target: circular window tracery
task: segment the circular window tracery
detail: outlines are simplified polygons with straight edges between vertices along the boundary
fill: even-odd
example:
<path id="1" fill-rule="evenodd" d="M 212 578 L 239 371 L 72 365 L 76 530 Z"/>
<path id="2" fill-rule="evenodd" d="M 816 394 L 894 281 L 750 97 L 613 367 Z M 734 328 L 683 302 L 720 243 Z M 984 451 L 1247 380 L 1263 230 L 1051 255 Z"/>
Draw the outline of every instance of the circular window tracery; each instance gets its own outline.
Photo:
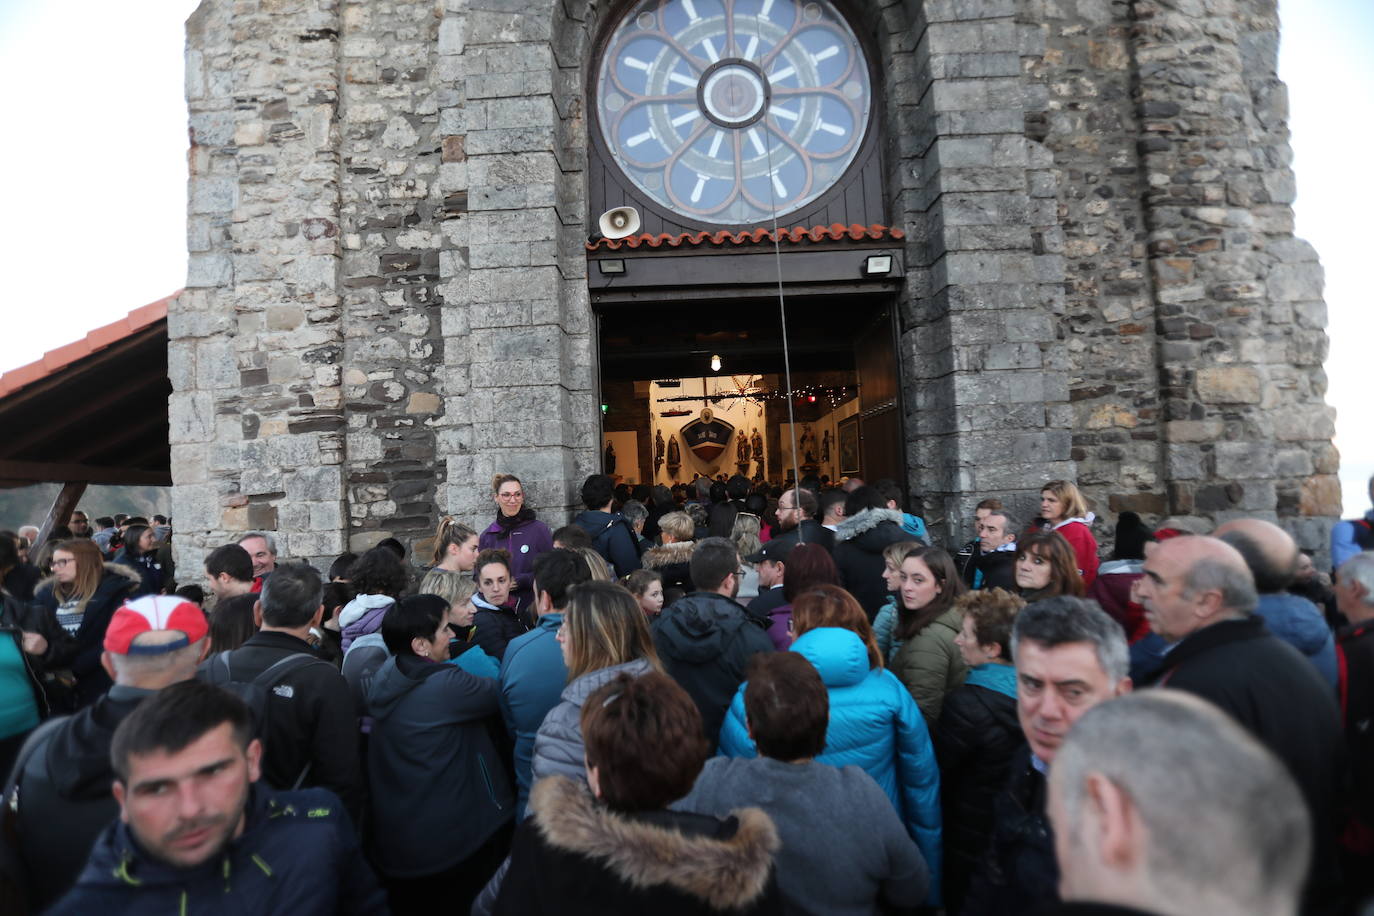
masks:
<path id="1" fill-rule="evenodd" d="M 814 201 L 840 178 L 857 155 L 868 126 L 872 101 L 867 62 L 848 23 L 829 3 L 788 0 L 643 0 L 633 6 L 612 33 L 601 60 L 596 96 L 601 135 L 623 173 L 656 203 L 699 222 L 746 224 L 786 215 Z"/>

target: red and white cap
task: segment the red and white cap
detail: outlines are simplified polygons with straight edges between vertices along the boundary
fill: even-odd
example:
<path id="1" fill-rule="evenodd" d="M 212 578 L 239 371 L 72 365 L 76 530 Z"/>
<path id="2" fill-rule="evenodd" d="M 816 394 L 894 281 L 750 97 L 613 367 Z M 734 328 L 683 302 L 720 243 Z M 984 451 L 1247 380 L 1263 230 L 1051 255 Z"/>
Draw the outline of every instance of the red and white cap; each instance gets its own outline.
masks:
<path id="1" fill-rule="evenodd" d="M 127 602 L 115 611 L 107 628 L 103 644 L 105 650 L 118 655 L 152 655 L 173 651 L 199 641 L 208 634 L 208 624 L 204 612 L 195 604 L 177 596 L 154 595 L 141 597 Z M 133 645 L 135 638 L 141 634 L 156 631 L 180 631 L 184 638 L 150 645 Z"/>

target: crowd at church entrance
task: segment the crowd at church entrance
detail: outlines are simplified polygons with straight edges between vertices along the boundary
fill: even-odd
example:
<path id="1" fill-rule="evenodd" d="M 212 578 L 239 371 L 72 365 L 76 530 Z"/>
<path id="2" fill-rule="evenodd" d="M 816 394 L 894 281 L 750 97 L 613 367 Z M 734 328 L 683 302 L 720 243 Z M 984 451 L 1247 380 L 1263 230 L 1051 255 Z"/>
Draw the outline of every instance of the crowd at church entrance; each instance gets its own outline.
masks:
<path id="1" fill-rule="evenodd" d="M 556 529 L 541 519 L 517 476 L 495 477 L 491 523 L 445 517 L 424 543 L 385 542 L 318 567 L 280 554 L 274 532 L 248 532 L 206 554 L 202 570 L 174 568 L 172 520 L 74 515 L 42 544 L 31 527 L 0 533 L 0 772 L 7 775 L 0 815 L 0 912 L 19 914 L 817 914 L 1331 914 L 1369 912 L 1374 873 L 1374 512 L 1334 526 L 1329 577 L 1272 521 L 1234 518 L 1208 533 L 1149 527 L 1130 511 L 1115 519 L 1113 544 L 1098 545 L 1088 504 L 1071 481 L 1045 482 L 1034 519 L 991 492 L 978 503 L 969 542 L 938 545 L 893 480 L 775 486 L 742 478 L 634 488 L 594 474 L 580 488 L 584 511 Z"/>

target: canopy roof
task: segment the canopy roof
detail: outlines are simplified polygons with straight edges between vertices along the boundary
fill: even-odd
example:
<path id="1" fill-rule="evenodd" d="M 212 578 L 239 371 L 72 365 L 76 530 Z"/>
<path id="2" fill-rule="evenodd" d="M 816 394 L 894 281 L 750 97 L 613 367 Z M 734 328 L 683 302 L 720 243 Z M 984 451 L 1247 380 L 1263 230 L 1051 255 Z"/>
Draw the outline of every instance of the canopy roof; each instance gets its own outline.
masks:
<path id="1" fill-rule="evenodd" d="M 177 293 L 144 306 L 70 344 L 46 353 L 42 359 L 0 375 L 0 487 L 9 488 L 43 482 L 171 486 L 168 426 L 168 365 L 167 310 Z"/>

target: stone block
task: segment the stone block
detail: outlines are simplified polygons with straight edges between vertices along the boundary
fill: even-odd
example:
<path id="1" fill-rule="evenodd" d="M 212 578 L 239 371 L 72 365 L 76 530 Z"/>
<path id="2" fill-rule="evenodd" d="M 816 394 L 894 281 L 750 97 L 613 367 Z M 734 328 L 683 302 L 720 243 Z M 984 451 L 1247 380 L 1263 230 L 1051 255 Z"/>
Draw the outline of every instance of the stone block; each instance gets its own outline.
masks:
<path id="1" fill-rule="evenodd" d="M 1197 394 L 1202 402 L 1212 404 L 1257 404 L 1261 401 L 1262 381 L 1258 371 L 1251 367 L 1203 368 L 1197 371 Z"/>
<path id="2" fill-rule="evenodd" d="M 1216 478 L 1223 481 L 1242 479 L 1268 478 L 1275 476 L 1274 446 L 1268 442 L 1222 441 L 1215 444 Z"/>
<path id="3" fill-rule="evenodd" d="M 1339 517 L 1342 512 L 1342 502 L 1339 478 L 1334 475 L 1315 475 L 1303 481 L 1300 488 L 1299 505 L 1299 512 L 1305 516 Z"/>

